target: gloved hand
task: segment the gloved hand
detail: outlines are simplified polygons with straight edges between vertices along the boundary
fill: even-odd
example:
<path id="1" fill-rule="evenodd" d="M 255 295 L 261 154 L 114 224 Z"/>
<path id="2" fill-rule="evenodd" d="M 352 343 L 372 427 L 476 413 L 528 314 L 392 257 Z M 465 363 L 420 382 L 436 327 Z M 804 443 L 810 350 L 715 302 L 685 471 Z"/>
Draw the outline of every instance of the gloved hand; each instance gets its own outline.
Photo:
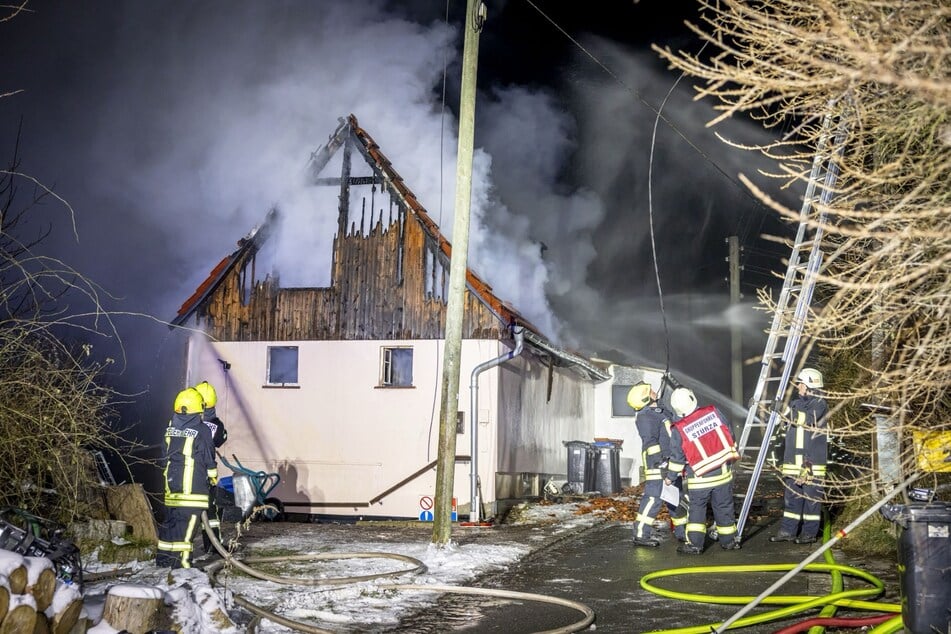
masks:
<path id="1" fill-rule="evenodd" d="M 808 463 L 803 465 L 803 466 L 794 482 L 798 486 L 802 486 L 809 483 L 812 479 L 812 475 L 811 464 Z"/>
<path id="2" fill-rule="evenodd" d="M 217 486 L 218 481 L 217 477 L 210 477 L 209 476 L 208 481 L 210 487 L 213 488 Z"/>
<path id="3" fill-rule="evenodd" d="M 659 466 L 661 477 L 663 481 L 669 484 L 669 469 L 668 471 L 669 460 L 665 459 Z"/>

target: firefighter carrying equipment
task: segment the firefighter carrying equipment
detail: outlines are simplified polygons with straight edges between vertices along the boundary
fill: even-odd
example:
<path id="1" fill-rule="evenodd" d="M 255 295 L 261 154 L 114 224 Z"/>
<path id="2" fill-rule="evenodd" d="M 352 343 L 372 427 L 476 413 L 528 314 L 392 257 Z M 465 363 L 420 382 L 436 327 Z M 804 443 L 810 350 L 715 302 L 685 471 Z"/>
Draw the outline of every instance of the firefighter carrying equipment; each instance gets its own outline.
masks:
<path id="1" fill-rule="evenodd" d="M 670 399 L 671 406 L 675 414 L 679 417 L 684 417 L 695 411 L 698 405 L 696 397 L 693 391 L 685 387 L 678 387 L 672 393 Z"/>
<path id="2" fill-rule="evenodd" d="M 696 475 L 701 476 L 722 466 L 740 460 L 729 426 L 721 417 L 715 406 L 711 405 L 696 410 L 673 424 L 677 429 L 684 440 L 683 445 L 684 456 Z"/>
<path id="3" fill-rule="evenodd" d="M 194 388 L 187 388 L 178 393 L 174 402 L 174 412 L 177 414 L 201 414 L 204 409 L 204 400 L 200 393 Z"/>
<path id="4" fill-rule="evenodd" d="M 647 382 L 641 382 L 632 386 L 627 395 L 627 402 L 631 408 L 636 411 L 640 411 L 652 401 L 651 394 L 652 388 Z"/>

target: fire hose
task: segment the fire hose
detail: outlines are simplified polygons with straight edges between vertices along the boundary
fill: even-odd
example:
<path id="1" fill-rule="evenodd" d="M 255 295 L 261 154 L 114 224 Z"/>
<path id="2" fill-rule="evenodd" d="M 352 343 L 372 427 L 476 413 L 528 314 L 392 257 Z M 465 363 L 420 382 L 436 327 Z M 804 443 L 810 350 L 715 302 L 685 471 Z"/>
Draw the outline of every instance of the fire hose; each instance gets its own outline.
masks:
<path id="1" fill-rule="evenodd" d="M 871 630 L 877 634 L 885 634 L 902 628 L 901 605 L 862 600 L 879 596 L 884 588 L 883 582 L 873 575 L 853 567 L 834 563 L 829 552 L 832 546 L 914 481 L 921 476 L 915 473 L 883 497 L 847 526 L 831 537 L 828 521 L 824 528 L 824 544 L 799 564 L 774 564 L 739 566 L 715 566 L 672 569 L 650 573 L 641 578 L 640 587 L 658 595 L 698 602 L 720 604 L 743 605 L 741 609 L 726 621 L 699 626 L 665 630 L 665 634 L 692 634 L 719 633 L 729 629 L 743 627 L 783 618 L 817 607 L 829 608 L 844 607 L 899 614 Z M 677 592 L 653 586 L 650 582 L 657 578 L 686 574 L 776 572 L 786 570 L 786 574 L 756 597 L 740 596 L 718 596 Z M 833 574 L 833 592 L 823 596 L 772 595 L 776 590 L 792 577 L 802 572 L 826 571 Z M 871 588 L 843 591 L 841 577 L 842 573 L 860 578 L 871 584 Z M 788 606 L 752 616 L 743 616 L 759 604 Z M 821 555 L 825 555 L 827 564 L 810 563 Z M 823 609 L 822 618 L 832 615 Z"/>
<path id="2" fill-rule="evenodd" d="M 282 584 L 312 586 L 346 585 L 384 577 L 424 573 L 428 570 L 423 562 L 409 556 L 393 553 L 374 552 L 338 553 L 323 553 L 292 556 L 236 558 L 222 545 L 209 524 L 207 512 L 202 511 L 203 528 L 222 559 L 207 566 L 205 570 L 213 584 L 220 583 L 217 578 L 222 568 L 231 566 L 255 578 Z M 383 573 L 340 578 L 320 579 L 276 576 L 258 570 L 248 565 L 255 563 L 351 559 L 355 558 L 389 558 L 413 564 L 412 568 Z M 558 605 L 576 610 L 584 614 L 581 619 L 567 626 L 543 631 L 535 634 L 568 634 L 586 629 L 594 621 L 595 615 L 592 609 L 581 603 L 552 596 L 495 589 L 435 584 L 386 584 L 378 587 L 384 590 L 416 591 L 487 596 L 515 600 L 532 601 Z M 254 604 L 235 593 L 234 602 L 256 616 L 308 634 L 333 634 L 333 632 L 305 623 L 288 619 Z"/>

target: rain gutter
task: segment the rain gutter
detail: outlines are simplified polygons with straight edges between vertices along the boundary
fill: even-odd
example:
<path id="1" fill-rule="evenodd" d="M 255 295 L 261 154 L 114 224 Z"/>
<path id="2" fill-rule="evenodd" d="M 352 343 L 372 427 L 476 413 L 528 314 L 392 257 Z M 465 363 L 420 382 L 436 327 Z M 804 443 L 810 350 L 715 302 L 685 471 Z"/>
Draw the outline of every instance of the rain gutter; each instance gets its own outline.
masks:
<path id="1" fill-rule="evenodd" d="M 472 370 L 470 384 L 470 455 L 470 512 L 469 519 L 470 523 L 479 523 L 480 519 L 481 502 L 479 498 L 478 473 L 478 378 L 481 373 L 514 358 L 520 354 L 523 348 L 525 327 L 516 324 L 513 328 L 515 344 L 514 349 L 494 359 L 489 360 L 478 365 Z"/>

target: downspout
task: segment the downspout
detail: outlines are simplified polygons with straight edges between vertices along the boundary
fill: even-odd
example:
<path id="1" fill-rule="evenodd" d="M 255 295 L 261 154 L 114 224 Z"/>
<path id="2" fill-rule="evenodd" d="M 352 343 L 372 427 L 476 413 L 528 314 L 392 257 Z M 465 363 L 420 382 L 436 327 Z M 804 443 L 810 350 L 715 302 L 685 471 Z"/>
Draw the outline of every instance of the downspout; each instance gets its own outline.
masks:
<path id="1" fill-rule="evenodd" d="M 477 524 L 480 520 L 481 502 L 479 498 L 478 473 L 478 376 L 484 371 L 497 366 L 519 355 L 523 348 L 523 340 L 524 326 L 514 325 L 513 330 L 515 345 L 513 350 L 494 359 L 489 360 L 478 365 L 472 370 L 470 384 L 470 451 L 471 455 L 470 460 L 471 471 L 470 478 L 470 508 L 469 521 Z"/>

